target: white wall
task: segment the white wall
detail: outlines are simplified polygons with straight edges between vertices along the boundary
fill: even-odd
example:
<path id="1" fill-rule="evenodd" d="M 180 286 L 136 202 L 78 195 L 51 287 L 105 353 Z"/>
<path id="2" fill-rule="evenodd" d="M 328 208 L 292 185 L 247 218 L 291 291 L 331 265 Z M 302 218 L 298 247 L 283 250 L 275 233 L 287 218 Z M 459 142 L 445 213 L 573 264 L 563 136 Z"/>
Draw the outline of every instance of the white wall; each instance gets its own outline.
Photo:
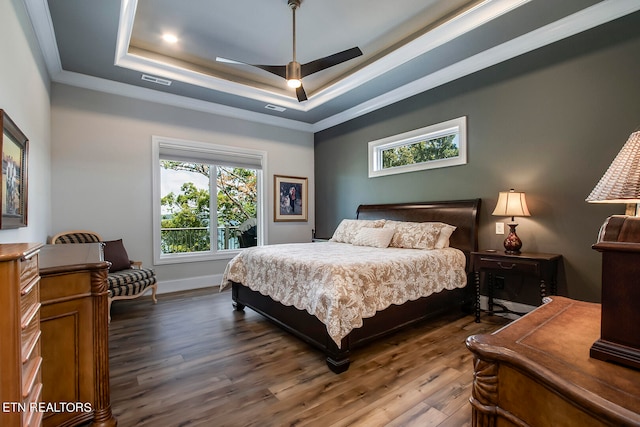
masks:
<path id="1" fill-rule="evenodd" d="M 28 179 L 28 227 L 9 230 L 0 230 L 0 243 L 23 242 L 45 242 L 50 226 L 50 121 L 49 78 L 27 14 L 22 1 L 18 0 L 0 1 L 0 107 L 7 113 L 29 140 Z"/>
<path id="2" fill-rule="evenodd" d="M 261 150 L 268 152 L 268 162 L 265 174 L 269 189 L 268 200 L 267 233 L 269 244 L 288 242 L 310 241 L 315 218 L 313 134 L 235 119 L 233 119 L 54 83 L 52 87 L 52 234 L 69 229 L 89 229 L 100 233 L 105 240 L 122 238 L 131 258 L 141 260 L 146 265 L 152 265 L 152 166 L 151 151 L 153 135 Z M 273 223 L 273 174 L 309 177 L 309 221 L 298 223 Z M 162 291 L 217 284 L 227 261 L 201 262 L 155 266 Z"/>

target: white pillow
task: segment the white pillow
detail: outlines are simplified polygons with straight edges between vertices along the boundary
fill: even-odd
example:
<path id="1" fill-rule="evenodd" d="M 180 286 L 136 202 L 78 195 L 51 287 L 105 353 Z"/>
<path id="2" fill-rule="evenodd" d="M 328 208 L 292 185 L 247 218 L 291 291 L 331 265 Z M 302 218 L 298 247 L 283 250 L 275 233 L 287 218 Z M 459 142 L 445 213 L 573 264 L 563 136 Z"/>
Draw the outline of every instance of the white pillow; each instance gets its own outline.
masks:
<path id="1" fill-rule="evenodd" d="M 343 219 L 335 231 L 330 241 L 352 244 L 358 232 L 363 228 L 381 228 L 385 224 L 385 220 L 365 220 Z"/>
<path id="2" fill-rule="evenodd" d="M 450 237 L 457 227 L 447 224 L 443 223 L 443 227 L 441 228 L 439 236 L 437 241 L 435 245 L 435 249 L 440 249 L 449 247 L 449 241 Z"/>
<path id="3" fill-rule="evenodd" d="M 359 246 L 367 246 L 379 248 L 384 248 L 388 247 L 395 232 L 395 230 L 388 228 L 370 228 L 361 228 L 354 239 L 352 244 Z"/>

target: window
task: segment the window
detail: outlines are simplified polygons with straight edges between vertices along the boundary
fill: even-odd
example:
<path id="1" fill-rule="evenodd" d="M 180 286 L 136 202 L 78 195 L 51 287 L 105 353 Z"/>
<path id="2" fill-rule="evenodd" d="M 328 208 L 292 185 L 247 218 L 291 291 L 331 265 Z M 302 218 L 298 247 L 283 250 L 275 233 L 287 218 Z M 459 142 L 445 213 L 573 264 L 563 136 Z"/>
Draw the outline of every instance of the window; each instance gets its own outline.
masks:
<path id="1" fill-rule="evenodd" d="M 466 116 L 455 119 L 401 134 L 370 142 L 368 146 L 369 154 L 369 178 L 374 177 L 456 165 L 466 164 Z"/>
<path id="2" fill-rule="evenodd" d="M 154 180 L 154 262 L 157 264 L 231 258 L 243 247 L 254 246 L 264 241 L 263 217 L 265 219 L 263 197 L 265 191 L 263 187 L 262 170 L 266 161 L 266 152 L 205 143 L 178 140 L 160 137 L 153 137 Z"/>

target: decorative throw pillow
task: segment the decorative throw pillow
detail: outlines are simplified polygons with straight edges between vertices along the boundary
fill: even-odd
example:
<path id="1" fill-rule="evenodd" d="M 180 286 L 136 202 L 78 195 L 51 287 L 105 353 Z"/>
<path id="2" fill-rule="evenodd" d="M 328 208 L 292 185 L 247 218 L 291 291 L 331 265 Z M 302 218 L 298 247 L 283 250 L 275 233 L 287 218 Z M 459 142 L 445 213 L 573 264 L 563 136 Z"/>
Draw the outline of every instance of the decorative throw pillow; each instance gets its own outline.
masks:
<path id="1" fill-rule="evenodd" d="M 440 249 L 449 247 L 449 241 L 450 237 L 456 229 L 457 227 L 447 224 L 442 223 L 442 227 L 439 234 L 438 239 L 435 245 L 435 249 Z"/>
<path id="2" fill-rule="evenodd" d="M 123 245 L 122 238 L 117 240 L 104 242 L 104 259 L 112 264 L 110 268 L 109 267 L 109 272 L 114 272 L 131 268 L 130 265 L 130 261 L 127 253 Z"/>
<path id="3" fill-rule="evenodd" d="M 380 228 L 384 226 L 386 220 L 365 220 L 343 219 L 335 231 L 330 241 L 352 244 L 359 230 L 367 227 L 370 228 Z"/>
<path id="4" fill-rule="evenodd" d="M 392 221 L 387 221 L 383 227 L 394 228 L 395 232 L 390 244 L 391 247 L 409 248 L 416 249 L 435 249 L 441 231 L 447 224 L 436 222 L 426 222 L 422 223 L 414 222 Z"/>
<path id="5" fill-rule="evenodd" d="M 379 248 L 387 248 L 395 232 L 392 228 L 374 228 L 366 227 L 360 229 L 353 241 L 352 245 L 363 246 L 369 246 Z"/>

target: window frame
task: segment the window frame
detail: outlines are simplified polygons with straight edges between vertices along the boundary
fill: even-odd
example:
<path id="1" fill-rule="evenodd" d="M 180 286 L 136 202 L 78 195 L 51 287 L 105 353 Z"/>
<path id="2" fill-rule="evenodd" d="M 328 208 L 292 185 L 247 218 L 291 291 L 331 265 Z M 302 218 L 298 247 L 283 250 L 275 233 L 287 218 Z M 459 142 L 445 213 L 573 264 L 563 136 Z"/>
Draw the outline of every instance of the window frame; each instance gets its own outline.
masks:
<path id="1" fill-rule="evenodd" d="M 383 176 L 460 165 L 467 163 L 467 145 L 466 116 L 461 117 L 400 134 L 368 142 L 368 178 Z M 383 168 L 383 151 L 390 149 L 413 144 L 434 139 L 451 134 L 457 134 L 459 155 L 455 157 L 433 160 L 425 162 L 387 168 Z"/>
<path id="2" fill-rule="evenodd" d="M 237 155 L 239 159 L 246 158 L 259 159 L 260 168 L 256 168 L 258 193 L 257 202 L 257 211 L 258 245 L 263 245 L 267 240 L 267 230 L 266 223 L 268 203 L 266 197 L 268 189 L 265 177 L 265 171 L 267 167 L 267 152 L 263 151 L 226 145 L 179 139 L 153 135 L 152 140 L 152 184 L 153 256 L 155 265 L 182 263 L 215 260 L 227 260 L 232 258 L 244 249 L 217 250 L 217 246 L 212 243 L 211 250 L 204 252 L 181 253 L 163 254 L 161 250 L 161 168 L 160 164 L 163 145 L 185 150 L 193 157 L 203 156 L 202 163 L 209 164 L 217 164 L 208 159 L 218 153 L 225 157 Z M 217 211 L 214 207 L 216 197 L 212 195 L 210 199 L 212 204 L 210 210 L 212 223 L 217 223 Z M 217 190 L 215 186 L 215 177 L 210 176 L 210 190 Z M 217 242 L 217 232 L 209 234 L 213 242 Z M 224 166 L 222 161 L 217 166 Z M 246 169 L 254 169 L 248 165 Z"/>

